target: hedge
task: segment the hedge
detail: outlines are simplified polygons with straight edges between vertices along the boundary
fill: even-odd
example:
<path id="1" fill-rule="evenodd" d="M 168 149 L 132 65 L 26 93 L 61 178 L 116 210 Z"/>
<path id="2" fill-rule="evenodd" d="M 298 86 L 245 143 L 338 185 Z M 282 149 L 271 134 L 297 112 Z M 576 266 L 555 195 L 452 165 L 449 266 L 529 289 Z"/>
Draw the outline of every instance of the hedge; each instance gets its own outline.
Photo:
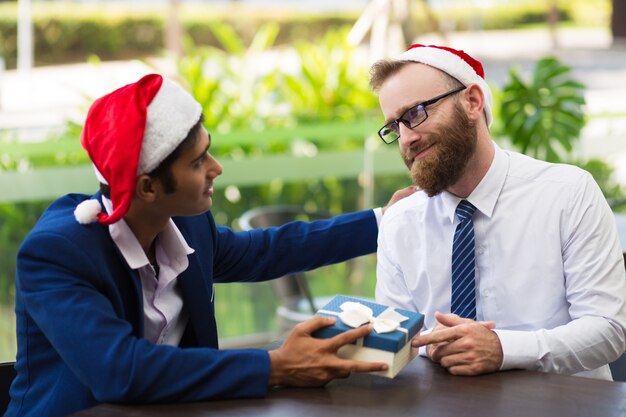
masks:
<path id="1" fill-rule="evenodd" d="M 158 55 L 163 49 L 165 14 L 163 10 L 151 9 L 139 11 L 118 6 L 114 9 L 82 8 L 75 4 L 57 5 L 56 8 L 33 11 L 33 20 L 35 44 L 35 66 L 84 61 L 95 55 L 104 60 L 117 60 Z M 211 23 L 216 22 L 227 23 L 233 26 L 244 42 L 250 42 L 258 28 L 268 21 L 276 22 L 281 26 L 276 44 L 288 44 L 299 39 L 317 39 L 330 29 L 353 24 L 358 17 L 358 12 L 346 13 L 310 13 L 290 11 L 279 13 L 274 10 L 225 9 L 205 6 L 181 12 L 183 30 L 196 44 L 220 46 L 211 30 Z M 462 8 L 445 13 L 445 17 L 439 16 L 439 20 L 445 20 L 446 26 L 458 30 L 476 29 L 478 23 L 482 29 L 503 29 L 545 21 L 546 2 L 532 2 L 520 4 L 497 5 L 484 10 Z M 14 68 L 17 60 L 17 6 L 0 4 L 0 56 L 4 56 L 6 68 Z M 437 29 L 417 3 L 411 22 L 405 29 L 408 34 L 431 32 Z M 573 13 L 567 4 L 560 6 L 560 20 L 569 20 Z"/>

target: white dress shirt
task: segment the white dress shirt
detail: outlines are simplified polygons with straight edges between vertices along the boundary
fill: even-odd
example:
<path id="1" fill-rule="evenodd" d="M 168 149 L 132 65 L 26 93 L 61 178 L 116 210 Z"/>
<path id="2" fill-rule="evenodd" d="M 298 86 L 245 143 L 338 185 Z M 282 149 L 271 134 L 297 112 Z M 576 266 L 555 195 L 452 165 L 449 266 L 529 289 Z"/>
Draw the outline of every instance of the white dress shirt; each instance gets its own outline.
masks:
<path id="1" fill-rule="evenodd" d="M 514 152 L 502 151 L 494 142 L 495 156 L 488 172 L 467 200 L 478 208 L 473 218 L 475 234 L 477 320 L 494 321 L 504 354 L 502 369 L 519 368 L 611 379 L 608 363 L 620 356 L 626 348 L 626 284 L 623 259 L 613 215 L 600 190 L 590 174 L 574 166 L 546 163 Z M 429 330 L 436 324 L 434 312 L 450 312 L 452 239 L 458 220 L 454 213 L 460 199 L 446 191 L 431 198 L 419 191 L 392 206 L 384 215 L 379 231 L 376 299 L 381 303 L 421 312 L 426 315 L 425 326 Z"/>
<path id="2" fill-rule="evenodd" d="M 109 226 L 109 233 L 130 268 L 137 270 L 141 283 L 143 298 L 144 324 L 144 338 L 156 344 L 165 344 L 175 346 L 179 344 L 188 321 L 188 313 L 184 307 L 180 288 L 177 279 L 180 274 L 186 270 L 189 264 L 187 256 L 195 251 L 188 245 L 171 218 L 166 227 L 157 237 L 155 251 L 159 269 L 158 276 L 134 234 L 125 221 L 121 220 Z M 108 212 L 111 212 L 111 201 L 103 197 L 103 203 Z"/>

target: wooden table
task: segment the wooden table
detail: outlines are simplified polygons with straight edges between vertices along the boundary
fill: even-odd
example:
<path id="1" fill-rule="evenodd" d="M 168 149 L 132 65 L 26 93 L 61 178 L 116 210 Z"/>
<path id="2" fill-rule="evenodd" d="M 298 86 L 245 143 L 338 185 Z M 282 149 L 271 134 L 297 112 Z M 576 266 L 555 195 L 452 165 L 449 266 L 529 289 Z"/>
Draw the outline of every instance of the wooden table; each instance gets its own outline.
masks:
<path id="1" fill-rule="evenodd" d="M 341 416 L 374 417 L 400 416 L 415 417 L 447 416 L 460 417 L 523 417 L 626 416 L 626 383 L 595 380 L 583 378 L 524 371 L 510 371 L 475 377 L 464 377 L 452 376 L 439 366 L 424 358 L 417 357 L 393 380 L 365 374 L 356 374 L 344 380 L 333 381 L 324 388 L 300 389 L 291 388 L 273 389 L 265 399 L 254 399 L 202 402 L 198 403 L 140 406 L 120 406 L 105 404 L 74 414 L 83 417 L 128 416 L 143 417 L 175 416 L 188 417 L 212 416 L 299 417 Z"/>

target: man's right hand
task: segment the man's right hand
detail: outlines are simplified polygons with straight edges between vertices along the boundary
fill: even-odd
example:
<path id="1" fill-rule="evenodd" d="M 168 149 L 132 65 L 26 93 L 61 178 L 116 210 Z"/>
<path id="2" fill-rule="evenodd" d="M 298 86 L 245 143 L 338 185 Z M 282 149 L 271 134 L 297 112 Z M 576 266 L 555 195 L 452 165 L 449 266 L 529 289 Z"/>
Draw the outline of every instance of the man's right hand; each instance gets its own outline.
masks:
<path id="1" fill-rule="evenodd" d="M 352 372 L 362 372 L 383 371 L 387 369 L 387 365 L 383 363 L 373 363 L 350 360 L 339 358 L 336 353 L 339 348 L 369 334 L 372 326 L 363 326 L 343 333 L 328 339 L 318 339 L 311 336 L 312 333 L 321 328 L 334 324 L 336 319 L 322 316 L 316 316 L 297 325 L 280 348 L 269 352 L 271 364 L 269 386 L 279 385 L 307 387 L 322 386 L 336 378 L 345 378 Z"/>
<path id="2" fill-rule="evenodd" d="M 455 314 L 444 314 L 436 312 L 435 317 L 439 324 L 429 334 L 418 336 L 413 341 L 413 347 L 427 346 L 427 353 L 430 359 L 439 363 L 454 375 L 478 375 L 496 371 L 500 368 L 503 358 L 502 346 L 497 335 L 493 330 L 496 326 L 495 322 L 485 321 L 476 321 L 460 317 Z"/>

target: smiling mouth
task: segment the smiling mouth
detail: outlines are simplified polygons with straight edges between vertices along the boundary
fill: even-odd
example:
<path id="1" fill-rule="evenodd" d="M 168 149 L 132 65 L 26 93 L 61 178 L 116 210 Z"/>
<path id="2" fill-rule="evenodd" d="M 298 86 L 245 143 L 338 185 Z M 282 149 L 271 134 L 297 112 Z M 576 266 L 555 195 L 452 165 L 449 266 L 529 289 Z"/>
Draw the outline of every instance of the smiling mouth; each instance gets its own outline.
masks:
<path id="1" fill-rule="evenodd" d="M 433 144 L 429 144 L 411 155 L 413 161 L 416 161 L 420 159 L 428 153 L 430 149 L 435 145 Z"/>

